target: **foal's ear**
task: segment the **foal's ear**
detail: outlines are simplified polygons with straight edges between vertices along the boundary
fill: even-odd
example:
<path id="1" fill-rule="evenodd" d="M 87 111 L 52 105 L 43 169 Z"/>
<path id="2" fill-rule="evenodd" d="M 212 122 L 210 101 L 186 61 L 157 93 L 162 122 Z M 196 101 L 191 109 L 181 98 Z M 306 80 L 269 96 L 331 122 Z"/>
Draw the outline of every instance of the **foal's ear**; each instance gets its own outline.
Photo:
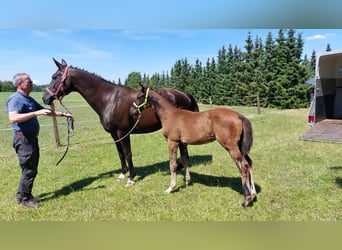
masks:
<path id="1" fill-rule="evenodd" d="M 140 91 L 143 91 L 141 92 L 146 93 L 147 88 L 148 88 L 147 84 L 143 84 L 139 83 L 139 87 Z"/>

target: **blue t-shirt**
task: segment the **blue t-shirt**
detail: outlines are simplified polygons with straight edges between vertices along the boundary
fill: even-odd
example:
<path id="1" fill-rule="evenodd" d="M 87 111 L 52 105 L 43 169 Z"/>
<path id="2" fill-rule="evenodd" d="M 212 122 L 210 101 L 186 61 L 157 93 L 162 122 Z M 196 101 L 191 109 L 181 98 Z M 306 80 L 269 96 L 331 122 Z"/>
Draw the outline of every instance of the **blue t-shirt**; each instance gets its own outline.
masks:
<path id="1" fill-rule="evenodd" d="M 7 103 L 7 112 L 12 112 L 16 111 L 19 113 L 27 113 L 39 110 L 44 108 L 31 97 L 22 93 L 17 91 L 8 98 Z M 34 117 L 22 123 L 13 123 L 12 126 L 15 132 L 21 131 L 21 132 L 25 133 L 36 134 L 36 136 L 39 132 L 39 127 L 40 129 L 39 123 L 37 117 Z"/>

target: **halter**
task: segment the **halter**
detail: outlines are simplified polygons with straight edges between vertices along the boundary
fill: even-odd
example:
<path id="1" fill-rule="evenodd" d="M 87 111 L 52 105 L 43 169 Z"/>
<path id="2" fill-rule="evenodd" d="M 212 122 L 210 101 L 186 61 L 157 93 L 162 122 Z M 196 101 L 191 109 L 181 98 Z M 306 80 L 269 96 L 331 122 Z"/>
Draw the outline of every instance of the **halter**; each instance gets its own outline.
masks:
<path id="1" fill-rule="evenodd" d="M 61 101 L 62 99 L 66 94 L 63 88 L 62 89 L 65 79 L 66 81 L 68 70 L 69 70 L 69 66 L 67 66 L 64 71 L 63 75 L 60 82 L 55 91 L 56 92 L 52 92 L 47 86 L 46 91 L 57 100 L 57 102 L 61 104 Z M 60 97 L 58 97 L 58 94 L 61 90 L 62 92 L 62 96 Z"/>
<path id="2" fill-rule="evenodd" d="M 147 88 L 145 96 L 144 102 L 139 105 L 137 105 L 134 101 L 133 104 L 136 108 L 139 114 L 141 114 L 142 111 L 139 109 L 146 106 L 147 104 L 148 96 L 149 92 L 149 88 Z"/>

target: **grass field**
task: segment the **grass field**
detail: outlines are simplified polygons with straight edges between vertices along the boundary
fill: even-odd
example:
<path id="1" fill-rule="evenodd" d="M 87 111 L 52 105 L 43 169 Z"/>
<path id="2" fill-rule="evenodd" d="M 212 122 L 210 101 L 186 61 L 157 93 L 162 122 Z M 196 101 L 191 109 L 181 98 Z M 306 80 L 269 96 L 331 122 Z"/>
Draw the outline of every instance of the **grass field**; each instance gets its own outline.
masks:
<path id="1" fill-rule="evenodd" d="M 342 219 L 342 144 L 299 141 L 298 136 L 308 129 L 306 122 L 307 109 L 293 110 L 262 109 L 259 116 L 255 107 L 232 107 L 251 120 L 254 131 L 254 143 L 250 155 L 254 164 L 254 175 L 258 196 L 253 206 L 246 209 L 240 207 L 243 200 L 240 176 L 232 160 L 217 142 L 198 146 L 189 146 L 190 169 L 193 185 L 186 188 L 181 188 L 169 195 L 163 194 L 170 182 L 167 145 L 160 131 L 148 134 L 131 136 L 134 163 L 137 171 L 136 184 L 129 188 L 124 187 L 126 182 L 117 180 L 120 170 L 118 155 L 109 135 L 102 128 L 96 114 L 78 94 L 71 94 L 64 98 L 64 103 L 74 115 L 76 120 L 75 131 L 67 156 L 57 168 L 55 164 L 64 153 L 66 140 L 66 128 L 65 119 L 58 118 L 62 147 L 56 148 L 50 117 L 40 117 L 41 131 L 40 135 L 41 159 L 39 167 L 39 173 L 34 186 L 34 194 L 39 195 L 42 206 L 37 209 L 30 210 L 16 204 L 15 197 L 20 171 L 17 158 L 11 145 L 12 133 L 5 108 L 5 101 L 10 93 L 0 93 L 0 139 L 1 143 L 0 164 L 0 221 L 191 221 L 333 221 Z M 183 180 L 183 171 L 177 177 L 177 186 L 181 187 Z M 32 93 L 39 102 L 43 93 Z M 201 110 L 212 107 L 201 105 Z M 56 103 L 56 109 L 61 110 L 60 106 Z"/>

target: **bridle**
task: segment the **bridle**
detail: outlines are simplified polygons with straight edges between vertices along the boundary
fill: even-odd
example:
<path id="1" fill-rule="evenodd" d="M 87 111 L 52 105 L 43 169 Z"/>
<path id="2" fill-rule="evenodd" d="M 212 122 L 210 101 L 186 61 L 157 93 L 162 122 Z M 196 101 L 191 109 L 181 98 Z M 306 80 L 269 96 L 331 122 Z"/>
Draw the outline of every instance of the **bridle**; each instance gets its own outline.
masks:
<path id="1" fill-rule="evenodd" d="M 59 84 L 56 89 L 55 92 L 53 92 L 47 87 L 45 90 L 53 97 L 57 100 L 57 102 L 61 104 L 61 101 L 62 99 L 66 94 L 63 87 L 65 80 L 66 80 L 68 71 L 70 67 L 68 65 L 65 69 L 62 77 Z M 58 97 L 58 95 L 61 90 L 62 94 L 61 97 Z"/>
<path id="2" fill-rule="evenodd" d="M 66 94 L 63 87 L 65 80 L 66 80 L 68 71 L 70 67 L 68 66 L 67 66 L 64 71 L 61 79 L 59 84 L 56 89 L 55 92 L 52 92 L 48 87 L 45 89 L 51 96 L 55 98 L 60 105 L 69 113 L 71 114 L 71 113 L 66 106 L 62 103 L 62 99 Z M 63 160 L 67 153 L 69 148 L 70 142 L 70 137 L 73 136 L 74 132 L 74 118 L 72 117 L 68 117 L 67 120 L 67 144 L 66 149 L 63 155 L 60 159 L 56 164 L 57 167 L 62 160 Z M 61 97 L 58 97 L 59 92 L 63 92 L 62 93 Z"/>

